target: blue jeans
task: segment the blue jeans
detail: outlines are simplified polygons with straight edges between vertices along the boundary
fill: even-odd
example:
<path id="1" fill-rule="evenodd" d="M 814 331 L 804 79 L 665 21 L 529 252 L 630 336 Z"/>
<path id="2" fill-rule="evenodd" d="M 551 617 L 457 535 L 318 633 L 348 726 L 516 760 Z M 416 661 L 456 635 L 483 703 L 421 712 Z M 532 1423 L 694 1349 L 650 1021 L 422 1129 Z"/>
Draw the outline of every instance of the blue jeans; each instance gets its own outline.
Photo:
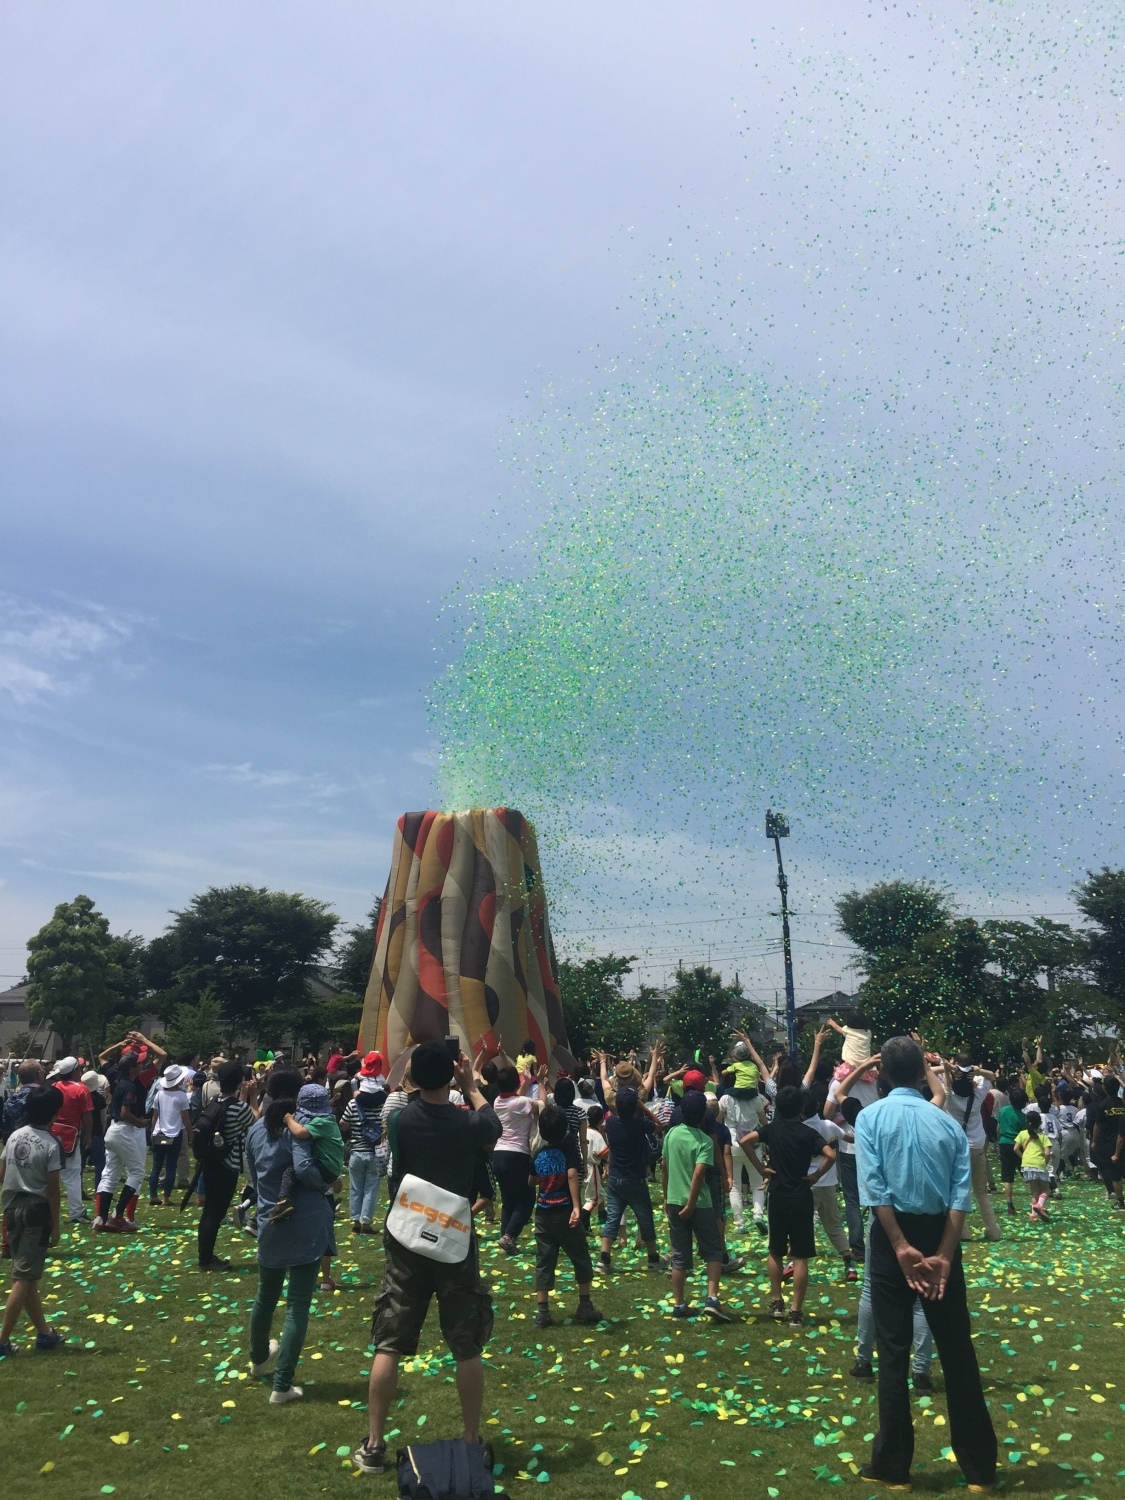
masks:
<path id="1" fill-rule="evenodd" d="M 871 1227 L 876 1221 L 877 1215 L 871 1211 L 865 1250 L 864 1275 L 858 1311 L 857 1358 L 871 1364 L 875 1345 L 874 1324 L 871 1290 Z M 923 1374 L 929 1373 L 933 1355 L 933 1338 L 921 1300 L 916 1295 L 913 1310 L 913 1372 Z"/>
<path id="2" fill-rule="evenodd" d="M 353 1151 L 349 1164 L 349 1218 L 366 1226 L 372 1225 L 382 1171 L 382 1165 L 374 1152 Z"/>
<path id="3" fill-rule="evenodd" d="M 647 1244 L 651 1244 L 656 1238 L 652 1206 L 647 1183 L 643 1178 L 625 1178 L 610 1176 L 607 1180 L 607 1217 L 602 1231 L 603 1237 L 612 1240 L 617 1234 L 627 1208 L 633 1209 L 641 1239 Z"/>
<path id="4" fill-rule="evenodd" d="M 153 1140 L 152 1147 L 153 1164 L 149 1179 L 149 1199 L 154 1200 L 158 1195 L 159 1178 L 163 1170 L 164 1176 L 163 1196 L 171 1199 L 175 1186 L 176 1169 L 181 1146 L 181 1139 L 178 1134 L 169 1146 L 160 1146 Z"/>

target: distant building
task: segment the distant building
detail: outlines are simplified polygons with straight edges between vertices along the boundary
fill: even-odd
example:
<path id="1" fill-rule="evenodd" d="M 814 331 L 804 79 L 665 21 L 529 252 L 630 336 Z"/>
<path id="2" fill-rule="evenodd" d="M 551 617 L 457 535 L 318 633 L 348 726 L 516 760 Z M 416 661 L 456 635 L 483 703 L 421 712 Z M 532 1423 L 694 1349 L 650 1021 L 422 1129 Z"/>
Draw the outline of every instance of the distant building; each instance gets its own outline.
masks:
<path id="1" fill-rule="evenodd" d="M 12 1042 L 22 1036 L 32 1036 L 31 1046 L 26 1049 L 29 1055 L 48 1060 L 54 1060 L 62 1055 L 61 1042 L 44 1024 L 31 1022 L 27 1011 L 28 983 L 21 983 L 0 993 L 0 1060 L 11 1055 Z"/>
<path id="2" fill-rule="evenodd" d="M 796 1010 L 796 1018 L 798 1027 L 806 1023 L 821 1025 L 830 1017 L 841 1019 L 844 1012 L 859 1007 L 859 997 L 838 990 L 829 994 L 798 1006 Z"/>

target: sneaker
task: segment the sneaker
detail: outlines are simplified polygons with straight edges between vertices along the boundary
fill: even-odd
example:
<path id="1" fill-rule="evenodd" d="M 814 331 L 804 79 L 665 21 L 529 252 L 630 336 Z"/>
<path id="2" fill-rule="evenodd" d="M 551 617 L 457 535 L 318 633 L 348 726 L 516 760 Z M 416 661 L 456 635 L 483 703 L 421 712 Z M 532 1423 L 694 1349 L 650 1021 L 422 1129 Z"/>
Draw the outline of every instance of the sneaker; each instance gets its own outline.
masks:
<path id="1" fill-rule="evenodd" d="M 281 1391 L 275 1389 L 271 1393 L 268 1403 L 277 1405 L 288 1404 L 303 1398 L 303 1388 L 293 1384 L 288 1389 Z"/>
<path id="2" fill-rule="evenodd" d="M 790 1327 L 803 1327 L 805 1320 L 803 1312 L 797 1309 L 791 1309 L 788 1314 L 786 1320 Z"/>
<path id="3" fill-rule="evenodd" d="M 601 1276 L 607 1276 L 611 1274 L 612 1270 L 612 1261 L 610 1257 L 601 1255 L 595 1263 L 594 1270 L 595 1274 Z"/>
<path id="4" fill-rule="evenodd" d="M 64 1335 L 54 1330 L 50 1330 L 46 1333 L 37 1335 L 35 1346 L 36 1350 L 43 1352 L 53 1350 L 66 1343 L 66 1339 Z"/>
<path id="5" fill-rule="evenodd" d="M 746 1258 L 738 1255 L 732 1256 L 728 1255 L 722 1266 L 722 1275 L 728 1275 L 735 1274 L 745 1266 L 746 1262 Z"/>
<path id="6" fill-rule="evenodd" d="M 369 1446 L 367 1438 L 352 1454 L 352 1461 L 363 1473 L 373 1475 L 381 1475 L 385 1473 L 386 1467 L 386 1442 L 381 1442 L 373 1446 Z"/>
<path id="7" fill-rule="evenodd" d="M 850 1261 L 845 1261 L 845 1282 L 852 1283 L 857 1282 L 859 1278 L 854 1262 Z"/>
<path id="8" fill-rule="evenodd" d="M 267 1217 L 269 1222 L 275 1222 L 291 1215 L 294 1211 L 294 1205 L 290 1200 L 283 1198 L 273 1207 Z"/>
<path id="9" fill-rule="evenodd" d="M 360 1235 L 362 1232 L 362 1226 L 359 1220 L 352 1220 L 351 1227 L 353 1235 Z"/>
<path id="10" fill-rule="evenodd" d="M 733 1315 L 722 1306 L 718 1298 L 707 1297 L 702 1310 L 706 1316 L 719 1323 L 729 1323 L 733 1321 Z"/>
<path id="11" fill-rule="evenodd" d="M 902 1481 L 893 1481 L 881 1478 L 873 1473 L 871 1464 L 866 1464 L 861 1467 L 860 1474 L 863 1479 L 876 1483 L 887 1489 L 894 1491 L 911 1492 L 912 1484 L 909 1478 Z"/>
<path id="12" fill-rule="evenodd" d="M 371 1223 L 365 1222 L 361 1222 L 360 1227 L 360 1233 L 366 1235 L 371 1235 L 375 1233 L 374 1227 Z"/>
<path id="13" fill-rule="evenodd" d="M 269 1343 L 269 1351 L 265 1360 L 257 1364 L 251 1362 L 251 1376 L 256 1377 L 261 1377 L 270 1373 L 280 1347 L 279 1340 L 271 1339 Z"/>
<path id="14" fill-rule="evenodd" d="M 649 1256 L 647 1260 L 647 1269 L 651 1272 L 666 1272 L 669 1268 L 669 1262 L 665 1257 L 657 1256 Z"/>
<path id="15" fill-rule="evenodd" d="M 538 1304 L 534 1320 L 536 1327 L 543 1328 L 555 1326 L 555 1321 L 548 1306 L 543 1304 Z"/>
<path id="16" fill-rule="evenodd" d="M 693 1318 L 698 1316 L 698 1310 L 688 1304 L 675 1304 L 672 1309 L 672 1318 L 677 1319 L 684 1320 Z"/>
<path id="17" fill-rule="evenodd" d="M 227 1272 L 231 1270 L 231 1262 L 221 1257 L 215 1256 L 209 1262 L 200 1264 L 199 1269 L 205 1272 Z"/>
<path id="18" fill-rule="evenodd" d="M 785 1320 L 786 1316 L 785 1303 L 781 1300 L 771 1301 L 770 1314 L 773 1319 L 780 1322 Z"/>
<path id="19" fill-rule="evenodd" d="M 324 1277 L 319 1284 L 319 1289 L 323 1292 L 334 1292 L 337 1288 L 337 1283 L 330 1277 Z"/>
<path id="20" fill-rule="evenodd" d="M 102 1233 L 107 1231 L 108 1227 L 107 1221 L 100 1216 L 96 1216 L 92 1222 L 91 1228 L 93 1233 L 97 1234 Z"/>
<path id="21" fill-rule="evenodd" d="M 506 1255 L 511 1256 L 517 1252 L 518 1246 L 516 1240 L 509 1235 L 502 1235 L 499 1240 L 500 1247 Z"/>
<path id="22" fill-rule="evenodd" d="M 240 1201 L 235 1210 L 235 1216 L 239 1229 L 246 1229 L 247 1205 Z"/>
<path id="23" fill-rule="evenodd" d="M 581 1324 L 588 1324 L 592 1325 L 603 1321 L 603 1315 L 596 1307 L 590 1298 L 579 1298 L 574 1317 L 574 1322 Z"/>
<path id="24" fill-rule="evenodd" d="M 862 1383 L 871 1383 L 875 1377 L 871 1362 L 857 1357 L 849 1373 L 852 1378 Z"/>
<path id="25" fill-rule="evenodd" d="M 1017 1211 L 1014 1202 L 1008 1201 L 1006 1205 L 1006 1214 L 1010 1216 L 1017 1216 Z"/>
<path id="26" fill-rule="evenodd" d="M 125 1216 L 119 1216 L 116 1220 L 116 1227 L 118 1232 L 127 1233 L 139 1232 L 141 1226 L 132 1218 Z"/>
<path id="27" fill-rule="evenodd" d="M 933 1387 L 930 1372 L 918 1370 L 913 1373 L 912 1382 L 914 1392 L 919 1395 L 928 1395 L 933 1393 Z"/>
<path id="28" fill-rule="evenodd" d="M 754 1218 L 754 1227 L 760 1236 L 766 1236 L 768 1233 L 768 1223 L 765 1215 L 761 1215 Z"/>
<path id="29" fill-rule="evenodd" d="M 0 1342 L 0 1359 L 15 1357 L 18 1352 L 18 1346 L 12 1342 Z"/>

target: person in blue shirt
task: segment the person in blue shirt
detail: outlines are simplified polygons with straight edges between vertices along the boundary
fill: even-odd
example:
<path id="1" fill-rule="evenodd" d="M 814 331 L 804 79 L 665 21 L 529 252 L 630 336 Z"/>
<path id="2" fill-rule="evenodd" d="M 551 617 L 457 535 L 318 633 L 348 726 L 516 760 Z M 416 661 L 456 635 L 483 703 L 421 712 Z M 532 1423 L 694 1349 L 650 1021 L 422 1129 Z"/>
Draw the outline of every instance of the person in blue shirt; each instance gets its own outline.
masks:
<path id="1" fill-rule="evenodd" d="M 881 1051 L 882 1072 L 891 1089 L 887 1097 L 865 1107 L 856 1118 L 855 1141 L 860 1202 L 873 1210 L 870 1268 L 872 1303 L 879 1360 L 879 1428 L 864 1476 L 896 1489 L 909 1489 L 914 1440 L 908 1386 L 914 1295 L 920 1294 L 945 1375 L 952 1448 L 972 1493 L 989 1489 L 995 1481 L 997 1442 L 985 1400 L 973 1344 L 959 1237 L 972 1204 L 970 1157 L 966 1134 L 950 1116 L 930 1105 L 923 1095 L 925 1064 L 921 1046 L 908 1036 L 887 1040 Z"/>

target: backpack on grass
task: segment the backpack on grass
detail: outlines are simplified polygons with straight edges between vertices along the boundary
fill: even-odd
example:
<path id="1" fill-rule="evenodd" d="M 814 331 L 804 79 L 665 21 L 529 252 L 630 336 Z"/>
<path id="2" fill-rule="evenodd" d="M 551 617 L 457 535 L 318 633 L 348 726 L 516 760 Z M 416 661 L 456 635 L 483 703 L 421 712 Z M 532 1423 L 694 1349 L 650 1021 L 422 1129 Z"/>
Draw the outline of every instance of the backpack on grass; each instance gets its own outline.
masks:
<path id="1" fill-rule="evenodd" d="M 400 1500 L 470 1500 L 497 1495 L 490 1465 L 491 1451 L 479 1443 L 470 1444 L 461 1439 L 417 1444 L 398 1450 L 397 1461 L 398 1489 Z"/>

